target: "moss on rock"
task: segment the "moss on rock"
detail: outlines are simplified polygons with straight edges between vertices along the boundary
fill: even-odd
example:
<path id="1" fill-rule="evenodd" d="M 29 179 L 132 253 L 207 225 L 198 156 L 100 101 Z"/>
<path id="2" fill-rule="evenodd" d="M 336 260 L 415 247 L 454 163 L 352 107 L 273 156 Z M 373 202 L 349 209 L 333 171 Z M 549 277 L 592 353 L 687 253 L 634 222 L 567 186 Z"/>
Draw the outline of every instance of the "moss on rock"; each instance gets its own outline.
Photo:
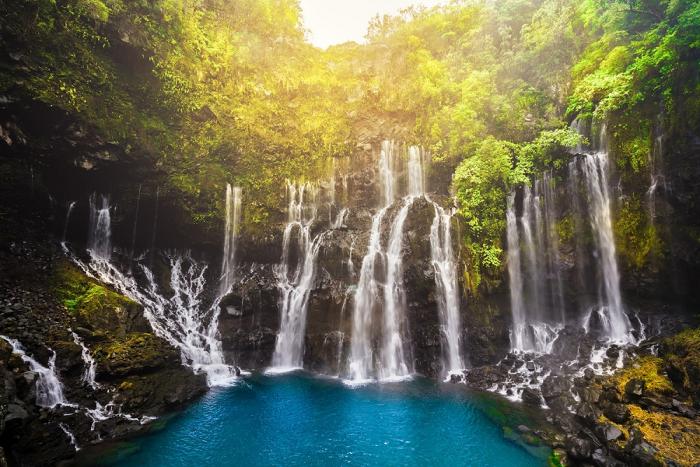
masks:
<path id="1" fill-rule="evenodd" d="M 94 349 L 94 356 L 96 360 L 98 372 L 102 374 L 106 373 L 112 376 L 120 376 L 134 374 L 139 374 L 168 366 L 177 366 L 179 359 L 177 351 L 163 340 L 150 333 L 131 333 L 125 337 L 118 339 L 113 339 L 107 342 L 96 345 Z"/>
<path id="2" fill-rule="evenodd" d="M 687 394 L 693 398 L 695 405 L 700 405 L 700 328 L 695 329 L 688 329 L 672 337 L 665 339 L 662 344 L 660 353 L 664 359 L 666 371 L 668 372 L 670 378 L 679 390 Z"/>
<path id="3" fill-rule="evenodd" d="M 671 394 L 674 390 L 673 386 L 667 376 L 663 374 L 663 362 L 661 358 L 650 356 L 645 356 L 634 361 L 631 365 L 615 375 L 615 383 L 619 391 L 624 394 L 626 385 L 632 380 L 636 379 L 644 381 L 646 390 L 663 394 Z"/>
<path id="4" fill-rule="evenodd" d="M 696 465 L 700 456 L 700 423 L 696 420 L 664 412 L 658 412 L 645 410 L 636 405 L 629 405 L 632 417 L 631 424 L 643 434 L 644 438 L 658 450 L 657 455 L 660 459 L 671 459 L 680 465 Z"/>
<path id="5" fill-rule="evenodd" d="M 616 245 L 620 256 L 632 269 L 639 270 L 647 266 L 652 259 L 661 257 L 663 245 L 655 226 L 648 221 L 648 217 L 638 196 L 632 195 L 623 201 L 618 212 L 614 227 Z"/>
<path id="6" fill-rule="evenodd" d="M 77 321 L 79 326 L 92 330 L 97 336 L 106 334 L 124 336 L 131 330 L 145 331 L 149 329 L 142 315 L 141 306 L 132 300 L 111 290 L 85 275 L 76 267 L 67 261 L 61 261 L 55 268 L 52 285 L 56 295 L 70 313 Z"/>

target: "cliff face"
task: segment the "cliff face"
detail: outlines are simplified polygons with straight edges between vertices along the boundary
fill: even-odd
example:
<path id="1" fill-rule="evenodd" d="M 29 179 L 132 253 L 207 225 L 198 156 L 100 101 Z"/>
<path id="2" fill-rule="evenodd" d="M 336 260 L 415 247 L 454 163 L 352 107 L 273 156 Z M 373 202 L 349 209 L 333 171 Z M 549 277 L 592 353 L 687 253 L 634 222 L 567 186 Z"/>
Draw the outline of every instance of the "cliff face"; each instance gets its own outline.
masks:
<path id="1" fill-rule="evenodd" d="M 3 264 L 11 264 L 2 278 L 9 298 L 1 318 L 4 332 L 18 338 L 39 361 L 49 362 L 46 342 L 56 353 L 57 369 L 67 389 L 67 400 L 88 406 L 94 398 L 104 406 L 113 403 L 132 416 L 159 415 L 204 392 L 205 380 L 181 365 L 177 350 L 154 334 L 140 306 L 81 274 L 49 242 L 62 238 L 79 249 L 86 243 L 89 218 L 88 196 L 94 192 L 109 194 L 114 207 L 112 238 L 120 266 L 126 271 L 139 262 L 148 262 L 165 297 L 172 294 L 170 268 L 158 259 L 162 251 L 191 249 L 190 256 L 208 264 L 204 302 L 213 302 L 219 270 L 223 221 L 210 219 L 196 225 L 186 217 L 182 204 L 170 196 L 158 170 L 119 147 L 100 140 L 86 128 L 77 127 L 64 115 L 50 112 L 49 132 L 30 117 L 37 109 L 15 103 L 4 107 L 2 118 L 4 152 L 0 164 L 10 183 L 3 185 Z M 616 163 L 611 169 L 612 215 L 625 301 L 649 324 L 680 312 L 699 298 L 694 280 L 700 267 L 698 200 L 700 196 L 700 146 L 697 135 L 668 133 L 663 159 L 636 171 Z M 378 137 L 366 135 L 358 145 L 354 158 L 335 179 L 337 204 L 319 204 L 317 216 L 309 229 L 313 238 L 323 233 L 314 280 L 310 286 L 302 366 L 311 371 L 342 376 L 347 370 L 353 326 L 353 299 L 381 192 L 377 179 Z M 270 367 L 280 326 L 281 293 L 276 269 L 281 263 L 287 201 L 280 186 L 279 207 L 268 215 L 264 228 L 243 228 L 238 240 L 235 287 L 221 300 L 218 327 L 225 361 L 250 370 Z M 414 370 L 428 376 L 443 376 L 444 344 L 429 240 L 436 207 L 426 198 L 418 196 L 409 209 L 401 237 L 402 279 L 406 307 L 403 342 Z M 463 281 L 469 256 L 461 247 L 461 233 L 467 228 L 456 215 L 451 219 L 453 248 L 457 265 L 463 357 L 473 367 L 494 364 L 508 353 L 511 318 L 506 270 L 493 289 L 469 292 Z M 59 433 L 58 417 L 32 405 L 33 383 L 24 366 L 4 345 L 6 419 L 5 433 L 36 433 L 31 437 L 10 439 L 13 455 L 48 464 L 71 453 L 69 438 Z M 558 269 L 564 277 L 564 300 L 577 318 L 599 280 L 592 271 L 576 277 L 588 260 L 579 254 L 574 236 L 575 213 L 572 204 L 560 200 L 555 215 L 560 240 Z M 117 417 L 100 423 L 94 432 L 88 418 L 75 418 L 77 442 L 91 442 L 97 433 L 119 436 L 139 427 L 133 420 Z M 96 379 L 103 387 L 95 394 L 82 383 L 80 350 L 68 328 L 84 342 L 96 359 Z M 440 167 L 427 175 L 427 193 L 440 207 L 451 208 L 447 172 Z M 30 458 L 29 447 L 39 437 L 57 439 L 56 458 Z M 393 204 L 380 228 L 380 244 L 386 245 L 399 204 Z M 565 167 L 554 174 L 558 199 L 567 200 L 568 175 Z M 374 349 L 381 339 L 379 314 L 370 332 Z M 654 176 L 659 177 L 652 204 L 648 193 Z M 289 261 L 295 265 L 300 259 L 300 252 L 291 249 Z M 342 208 L 348 208 L 347 216 L 334 227 Z M 78 201 L 70 217 L 66 216 L 71 201 Z M 117 390 L 118 400 L 107 397 L 107 390 Z M 584 245 L 590 245 L 590 233 L 582 235 Z M 382 264 L 375 274 L 385 274 Z"/>
<path id="2" fill-rule="evenodd" d="M 214 219 L 195 225 L 189 221 L 180 202 L 171 198 L 160 172 L 133 153 L 104 141 L 56 110 L 49 113 L 49 123 L 33 120 L 37 104 L 11 102 L 3 108 L 3 135 L 8 158 L 3 159 L 7 172 L 19 182 L 6 198 L 19 218 L 24 210 L 40 207 L 46 212 L 54 235 L 77 245 L 85 243 L 89 213 L 86 201 L 91 192 L 109 193 L 113 207 L 113 241 L 130 260 L 144 253 L 152 257 L 157 250 L 191 249 L 193 256 L 210 264 L 210 274 L 218 267 L 223 221 Z M 668 133 L 663 158 L 638 170 L 614 164 L 609 179 L 613 188 L 613 218 L 624 297 L 635 306 L 662 300 L 664 308 L 698 301 L 697 292 L 691 283 L 699 264 L 697 235 L 698 156 L 697 135 Z M 342 206 L 350 210 L 343 224 L 327 233 L 320 250 L 316 278 L 309 297 L 308 323 L 304 363 L 310 370 L 337 373 L 346 359 L 351 331 L 353 289 L 367 248 L 372 214 L 377 210 L 379 191 L 376 164 L 379 137 L 365 128 L 349 165 L 343 169 L 345 186 L 337 176 L 338 206 L 322 208 L 313 228 L 314 235 L 328 229 Z M 237 282 L 232 294 L 223 300 L 220 321 L 221 339 L 228 358 L 243 367 L 262 368 L 269 364 L 279 326 L 279 291 L 274 269 L 281 259 L 286 200 L 281 189 L 278 210 L 270 213 L 263 228 L 243 227 L 237 246 Z M 404 287 L 407 293 L 408 347 L 412 349 L 416 369 L 431 376 L 440 372 L 435 366 L 440 356 L 438 311 L 434 293 L 434 269 L 430 262 L 430 227 L 434 213 L 431 204 L 419 199 L 410 209 L 403 237 Z M 495 288 L 470 295 L 460 278 L 461 320 L 464 326 L 462 341 L 473 366 L 497 361 L 509 345 L 510 310 L 505 269 Z M 556 216 L 561 241 L 559 269 L 565 277 L 564 297 L 569 304 L 585 302 L 586 289 L 576 286 L 579 266 L 587 261 L 576 250 L 573 228 L 577 215 L 565 201 L 568 175 L 565 168 L 554 174 L 559 200 Z M 449 206 L 447 170 L 438 165 L 428 176 L 428 190 L 442 206 Z M 459 247 L 463 227 L 455 217 L 453 229 L 454 248 L 461 270 L 469 262 L 468 254 Z M 660 177 L 652 204 L 648 194 L 653 176 Z M 77 201 L 68 223 L 64 222 L 68 204 Z M 387 242 L 389 224 L 382 225 L 382 242 Z M 589 285 L 599 280 L 591 274 L 582 278 Z"/>

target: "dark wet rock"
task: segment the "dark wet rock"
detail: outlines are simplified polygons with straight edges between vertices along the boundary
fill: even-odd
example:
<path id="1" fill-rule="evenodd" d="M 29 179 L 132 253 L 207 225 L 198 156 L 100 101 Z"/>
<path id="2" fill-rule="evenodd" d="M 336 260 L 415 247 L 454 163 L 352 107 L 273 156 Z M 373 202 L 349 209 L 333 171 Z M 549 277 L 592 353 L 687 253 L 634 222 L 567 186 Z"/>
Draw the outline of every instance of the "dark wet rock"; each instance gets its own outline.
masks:
<path id="1" fill-rule="evenodd" d="M 611 345 L 606 352 L 606 356 L 611 359 L 616 360 L 617 360 L 620 354 L 620 350 L 619 346 L 615 345 Z"/>
<path id="2" fill-rule="evenodd" d="M 632 429 L 630 433 L 630 440 L 625 449 L 626 454 L 628 454 L 635 466 L 636 465 L 661 466 L 662 464 L 656 457 L 657 449 L 646 441 L 640 431 L 636 429 Z"/>
<path id="3" fill-rule="evenodd" d="M 538 407 L 542 405 L 542 397 L 539 390 L 527 387 L 522 391 L 521 395 L 523 403 L 531 406 Z"/>
<path id="4" fill-rule="evenodd" d="M 601 441 L 605 442 L 609 442 L 614 441 L 620 439 L 624 439 L 624 435 L 620 429 L 615 426 L 611 425 L 603 425 L 596 428 L 596 433 Z"/>
<path id="5" fill-rule="evenodd" d="M 580 326 L 572 326 L 568 325 L 560 331 L 558 336 L 554 343 L 553 342 L 552 352 L 563 360 L 570 361 L 576 360 L 581 350 L 582 344 L 585 344 L 585 334 L 583 330 Z M 586 354 L 585 350 L 582 354 Z"/>
<path id="6" fill-rule="evenodd" d="M 590 386 L 584 388 L 579 391 L 580 396 L 582 401 L 590 403 L 595 404 L 599 401 L 601 395 L 601 391 L 600 387 L 596 386 Z"/>
<path id="7" fill-rule="evenodd" d="M 469 369 L 471 370 L 465 375 L 465 380 L 468 385 L 476 389 L 487 390 L 493 386 L 504 381 L 507 373 L 507 371 L 495 366 L 486 366 Z"/>
<path id="8" fill-rule="evenodd" d="M 567 454 L 574 459 L 581 460 L 587 460 L 591 458 L 594 448 L 594 444 L 590 440 L 573 435 L 567 437 L 565 444 Z"/>
<path id="9" fill-rule="evenodd" d="M 571 379 L 565 376 L 554 375 L 546 378 L 543 383 L 541 389 L 543 397 L 548 406 L 554 410 L 561 411 L 565 411 L 574 401 L 571 391 Z"/>
<path id="10" fill-rule="evenodd" d="M 680 414 L 688 418 L 694 419 L 698 416 L 698 412 L 689 405 L 681 402 L 673 398 L 672 403 L 673 409 Z"/>
<path id="11" fill-rule="evenodd" d="M 582 420 L 582 422 L 588 426 L 595 426 L 600 415 L 599 409 L 592 403 L 585 402 L 580 404 L 576 412 L 577 417 Z"/>
<path id="12" fill-rule="evenodd" d="M 604 388 L 601 396 L 603 400 L 610 402 L 617 403 L 621 402 L 622 400 L 621 396 L 617 388 L 613 386 L 608 386 Z"/>
<path id="13" fill-rule="evenodd" d="M 625 386 L 625 394 L 627 398 L 631 400 L 635 400 L 639 398 L 644 395 L 646 383 L 643 379 L 634 378 L 627 382 Z"/>
<path id="14" fill-rule="evenodd" d="M 629 420 L 630 416 L 630 412 L 629 408 L 625 405 L 621 403 L 612 403 L 608 402 L 601 405 L 603 413 L 607 418 L 616 423 L 624 424 Z"/>

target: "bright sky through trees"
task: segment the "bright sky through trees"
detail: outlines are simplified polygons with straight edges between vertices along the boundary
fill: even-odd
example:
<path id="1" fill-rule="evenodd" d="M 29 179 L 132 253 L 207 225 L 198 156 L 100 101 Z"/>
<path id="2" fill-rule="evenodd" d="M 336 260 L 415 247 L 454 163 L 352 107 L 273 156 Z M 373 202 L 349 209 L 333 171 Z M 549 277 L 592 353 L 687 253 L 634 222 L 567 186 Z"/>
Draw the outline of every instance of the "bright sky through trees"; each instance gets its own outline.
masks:
<path id="1" fill-rule="evenodd" d="M 315 45 L 322 48 L 350 41 L 363 42 L 369 21 L 378 14 L 395 14 L 401 9 L 413 5 L 434 6 L 445 2 L 438 0 L 301 0 L 301 4 L 304 26 L 309 32 L 309 39 Z"/>

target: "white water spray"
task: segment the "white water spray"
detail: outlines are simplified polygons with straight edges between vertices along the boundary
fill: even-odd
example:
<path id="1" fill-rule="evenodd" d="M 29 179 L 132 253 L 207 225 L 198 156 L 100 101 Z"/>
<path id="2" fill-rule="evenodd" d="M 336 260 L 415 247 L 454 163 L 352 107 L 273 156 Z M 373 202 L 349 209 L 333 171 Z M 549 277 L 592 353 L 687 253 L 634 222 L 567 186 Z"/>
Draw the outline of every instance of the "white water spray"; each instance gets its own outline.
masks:
<path id="1" fill-rule="evenodd" d="M 112 253 L 111 236 L 111 219 L 109 198 L 104 195 L 98 196 L 94 194 L 89 197 L 90 213 L 88 239 L 88 249 L 92 255 L 104 260 L 109 261 Z"/>
<path id="2" fill-rule="evenodd" d="M 442 334 L 443 358 L 443 371 L 446 375 L 464 368 L 461 346 L 461 325 L 459 291 L 457 279 L 457 268 L 453 252 L 451 230 L 452 215 L 434 202 L 435 215 L 431 227 L 430 239 L 432 264 L 435 272 L 435 281 L 439 314 Z"/>
<path id="3" fill-rule="evenodd" d="M 605 335 L 613 341 L 623 343 L 631 342 L 631 324 L 625 312 L 620 289 L 620 277 L 616 257 L 616 251 L 612 225 L 611 204 L 608 176 L 609 169 L 608 162 L 607 137 L 605 125 L 601 129 L 600 141 L 598 150 L 589 152 L 572 161 L 569 166 L 571 183 L 577 186 L 580 180 L 585 188 L 589 209 L 589 219 L 596 252 L 596 260 L 601 282 L 599 289 L 599 315 L 606 317 L 601 321 Z"/>
<path id="4" fill-rule="evenodd" d="M 69 329 L 76 345 L 81 346 L 81 355 L 84 365 L 84 370 L 80 380 L 94 390 L 99 388 L 99 385 L 96 381 L 96 363 L 89 350 L 81 338 L 76 333 Z"/>
<path id="5" fill-rule="evenodd" d="M 282 296 L 279 303 L 280 313 L 280 330 L 277 336 L 271 371 L 287 371 L 291 369 L 303 367 L 303 356 L 309 295 L 315 280 L 318 254 L 325 235 L 321 233 L 312 238 L 311 228 L 316 219 L 318 190 L 315 185 L 308 183 L 300 184 L 288 183 L 287 192 L 289 201 L 288 208 L 288 221 L 284 232 L 282 257 L 280 263 L 274 268 L 278 281 L 277 285 Z M 293 236 L 295 230 L 297 235 L 296 249 L 297 255 L 296 265 L 291 265 L 291 252 Z"/>
<path id="6" fill-rule="evenodd" d="M 242 195 L 242 191 L 240 187 L 233 187 L 228 183 L 226 187 L 225 210 L 225 223 L 223 257 L 221 270 L 220 285 L 219 292 L 221 296 L 227 294 L 230 290 L 234 280 L 236 245 L 241 217 Z"/>
<path id="7" fill-rule="evenodd" d="M 52 350 L 47 367 L 43 365 L 27 354 L 23 346 L 16 340 L 3 335 L 0 335 L 12 348 L 13 353 L 19 355 L 22 360 L 29 365 L 31 371 L 37 375 L 36 388 L 36 405 L 48 408 L 54 408 L 57 406 L 68 406 L 75 407 L 75 405 L 67 401 L 64 395 L 63 388 L 55 369 L 56 354 Z"/>

